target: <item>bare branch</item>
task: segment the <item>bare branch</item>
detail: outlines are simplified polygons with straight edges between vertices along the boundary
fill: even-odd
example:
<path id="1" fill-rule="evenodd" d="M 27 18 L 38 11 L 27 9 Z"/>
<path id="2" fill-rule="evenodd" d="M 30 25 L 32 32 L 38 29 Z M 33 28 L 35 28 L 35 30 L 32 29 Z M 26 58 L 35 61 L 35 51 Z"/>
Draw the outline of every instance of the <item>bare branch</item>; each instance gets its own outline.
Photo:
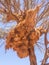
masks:
<path id="1" fill-rule="evenodd" d="M 49 59 L 49 48 L 47 48 L 45 54 L 44 58 L 41 65 L 48 65 L 46 64 L 48 57 Z"/>

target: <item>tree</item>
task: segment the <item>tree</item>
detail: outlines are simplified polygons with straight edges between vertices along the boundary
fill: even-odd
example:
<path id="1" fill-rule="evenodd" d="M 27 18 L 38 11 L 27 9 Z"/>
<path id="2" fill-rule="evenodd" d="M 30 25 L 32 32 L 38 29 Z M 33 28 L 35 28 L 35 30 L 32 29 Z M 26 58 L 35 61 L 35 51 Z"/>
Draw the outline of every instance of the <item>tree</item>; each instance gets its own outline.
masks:
<path id="1" fill-rule="evenodd" d="M 41 0 L 40 4 L 38 4 L 38 0 L 36 3 L 36 0 L 29 0 L 31 1 L 27 0 L 22 0 L 24 4 L 21 4 L 21 1 L 19 0 L 0 0 L 0 14 L 2 15 L 5 15 L 5 17 L 3 16 L 3 20 L 2 18 L 3 22 L 5 18 L 5 20 L 4 24 L 5 23 L 11 22 L 9 21 L 11 20 L 15 20 L 17 23 L 18 24 L 7 33 L 5 30 L 5 32 L 1 30 L 1 32 L 5 33 L 1 35 L 4 35 L 0 37 L 4 38 L 5 34 L 6 35 L 6 39 L 5 37 L 6 41 L 5 50 L 6 48 L 6 50 L 10 48 L 12 48 L 15 52 L 16 50 L 17 54 L 20 58 L 24 58 L 28 56 L 29 56 L 30 60 L 30 65 L 37 65 L 36 54 L 35 56 L 34 46 L 39 44 L 37 44 L 38 42 L 36 41 L 38 41 L 40 37 L 44 34 L 45 36 L 44 35 L 44 40 L 45 44 L 44 42 L 45 46 L 45 55 L 41 65 L 49 65 L 47 64 L 46 63 L 46 62 L 49 57 L 49 48 L 47 46 L 49 43 L 48 38 L 47 40 L 47 35 L 49 32 L 49 2 L 46 2 L 46 0 L 41 1 L 43 0 Z M 40 22 L 40 26 L 39 24 L 38 27 L 37 28 L 37 23 L 38 25 Z M 22 5 L 22 9 L 21 8 Z M 23 34 L 22 32 L 23 30 Z M 41 11 L 42 10 L 44 11 Z M 39 43 L 40 45 L 40 42 Z"/>

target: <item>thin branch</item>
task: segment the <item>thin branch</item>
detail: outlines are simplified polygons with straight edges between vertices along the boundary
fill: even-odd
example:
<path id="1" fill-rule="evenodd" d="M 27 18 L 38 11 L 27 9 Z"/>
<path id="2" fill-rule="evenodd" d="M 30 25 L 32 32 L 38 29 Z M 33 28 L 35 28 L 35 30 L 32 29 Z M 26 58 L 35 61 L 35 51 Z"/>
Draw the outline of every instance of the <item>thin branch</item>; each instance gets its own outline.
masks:
<path id="1" fill-rule="evenodd" d="M 44 58 L 41 65 L 48 65 L 46 64 L 48 57 L 49 59 L 49 48 L 47 48 L 45 54 Z"/>
<path id="2" fill-rule="evenodd" d="M 49 48 L 47 48 L 47 33 L 45 33 L 45 38 L 44 36 L 45 40 L 44 38 L 45 43 L 45 47 L 46 49 L 45 53 L 44 58 L 41 65 L 45 65 L 47 60 L 49 56 Z"/>
<path id="3" fill-rule="evenodd" d="M 37 21 L 38 22 L 43 19 L 43 17 L 45 14 L 49 12 L 49 2 L 46 4 L 45 4 L 43 12 L 38 16 Z"/>

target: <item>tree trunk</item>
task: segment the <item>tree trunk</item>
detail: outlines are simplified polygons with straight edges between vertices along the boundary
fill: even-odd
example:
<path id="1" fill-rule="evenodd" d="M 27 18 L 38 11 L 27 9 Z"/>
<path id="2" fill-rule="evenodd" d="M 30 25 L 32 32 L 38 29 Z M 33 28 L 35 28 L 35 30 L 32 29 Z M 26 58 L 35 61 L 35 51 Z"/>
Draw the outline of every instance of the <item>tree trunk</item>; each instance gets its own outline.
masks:
<path id="1" fill-rule="evenodd" d="M 34 51 L 34 48 L 30 48 L 29 51 L 29 53 L 30 65 L 37 65 L 36 58 Z"/>

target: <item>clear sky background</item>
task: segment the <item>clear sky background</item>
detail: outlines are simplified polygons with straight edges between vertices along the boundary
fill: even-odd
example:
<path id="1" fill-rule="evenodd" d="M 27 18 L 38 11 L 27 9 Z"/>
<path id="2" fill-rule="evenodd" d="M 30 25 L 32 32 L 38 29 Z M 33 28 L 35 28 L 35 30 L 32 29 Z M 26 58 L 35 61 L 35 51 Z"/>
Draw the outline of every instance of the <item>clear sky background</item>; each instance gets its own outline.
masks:
<path id="1" fill-rule="evenodd" d="M 21 59 L 17 56 L 16 52 L 15 52 L 11 49 L 10 49 L 5 52 L 5 41 L 6 40 L 0 39 L 0 45 L 3 43 L 4 43 L 2 46 L 0 46 L 0 65 L 30 65 L 29 58 L 30 57 L 28 57 Z M 43 53 L 44 51 L 41 52 L 38 48 L 39 47 L 35 46 L 35 51 L 36 49 L 35 55 L 36 53 L 37 61 L 38 65 L 40 65 L 41 61 L 42 57 L 43 59 L 44 54 Z M 11 23 L 7 24 L 0 23 L 0 27 L 2 28 L 10 27 L 11 25 Z M 44 38 L 44 34 L 40 39 L 40 41 L 44 43 L 43 40 L 44 40 L 43 36 Z M 45 46 L 43 45 L 42 45 L 43 47 Z M 16 23 L 12 24 L 13 25 Z M 22 3 L 22 0 L 21 1 Z M 5 26 L 6 26 L 7 27 L 5 27 Z M 44 49 L 43 48 L 43 50 L 44 50 Z M 48 0 L 48 1 L 49 1 L 49 0 Z"/>

